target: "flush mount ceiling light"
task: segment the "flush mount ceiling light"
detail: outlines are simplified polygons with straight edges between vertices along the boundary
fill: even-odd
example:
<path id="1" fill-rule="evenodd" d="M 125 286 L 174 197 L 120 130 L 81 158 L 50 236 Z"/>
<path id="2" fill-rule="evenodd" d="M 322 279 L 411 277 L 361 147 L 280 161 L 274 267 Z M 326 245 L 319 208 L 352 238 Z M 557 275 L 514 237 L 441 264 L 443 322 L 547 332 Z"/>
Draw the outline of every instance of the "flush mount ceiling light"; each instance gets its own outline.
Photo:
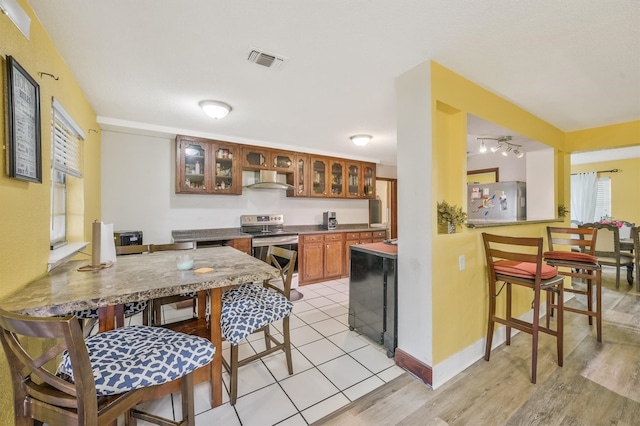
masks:
<path id="1" fill-rule="evenodd" d="M 479 149 L 479 153 L 486 153 L 487 149 L 485 144 L 485 140 L 492 140 L 497 141 L 496 145 L 489 148 L 491 152 L 495 153 L 501 151 L 502 156 L 508 156 L 511 151 L 517 158 L 521 158 L 524 156 L 524 152 L 522 150 L 522 145 L 511 143 L 512 137 L 510 136 L 502 136 L 504 137 L 494 138 L 487 137 L 485 138 L 477 138 L 481 143 Z"/>
<path id="2" fill-rule="evenodd" d="M 226 117 L 232 109 L 229 105 L 223 102 L 211 100 L 204 100 L 199 103 L 199 105 L 208 116 L 215 119 L 220 119 Z"/>
<path id="3" fill-rule="evenodd" d="M 364 146 L 368 144 L 368 142 L 372 139 L 372 135 L 360 134 L 358 135 L 354 135 L 350 137 L 351 141 L 356 145 L 359 146 Z"/>

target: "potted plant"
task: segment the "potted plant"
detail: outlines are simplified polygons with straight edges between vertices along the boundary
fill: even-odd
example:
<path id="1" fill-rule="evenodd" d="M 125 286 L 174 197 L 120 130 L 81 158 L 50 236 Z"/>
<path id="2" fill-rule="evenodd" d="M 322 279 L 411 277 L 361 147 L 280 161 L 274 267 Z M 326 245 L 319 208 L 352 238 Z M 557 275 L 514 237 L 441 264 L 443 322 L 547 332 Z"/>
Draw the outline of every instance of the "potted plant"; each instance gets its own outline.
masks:
<path id="1" fill-rule="evenodd" d="M 562 204 L 558 204 L 557 211 L 558 209 L 558 216 L 559 218 L 563 218 L 567 216 L 566 215 L 570 213 L 570 212 L 566 205 Z"/>
<path id="2" fill-rule="evenodd" d="M 455 233 L 457 226 L 464 224 L 467 218 L 467 213 L 462 210 L 462 208 L 455 205 L 452 205 L 445 201 L 437 202 L 437 219 L 439 227 L 439 233 Z"/>

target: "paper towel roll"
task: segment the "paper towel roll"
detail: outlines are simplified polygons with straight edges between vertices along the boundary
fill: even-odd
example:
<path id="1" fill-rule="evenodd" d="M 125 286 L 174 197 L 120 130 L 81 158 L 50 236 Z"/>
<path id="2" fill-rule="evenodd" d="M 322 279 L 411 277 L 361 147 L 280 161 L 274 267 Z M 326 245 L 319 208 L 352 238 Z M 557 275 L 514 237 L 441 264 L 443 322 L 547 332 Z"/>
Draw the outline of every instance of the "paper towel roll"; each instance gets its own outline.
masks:
<path id="1" fill-rule="evenodd" d="M 116 261 L 116 256 L 113 229 L 113 224 L 105 224 L 96 220 L 92 225 L 92 265 L 95 269 L 102 264 Z"/>
<path id="2" fill-rule="evenodd" d="M 106 224 L 102 223 L 101 228 L 101 238 L 100 242 L 101 244 L 101 248 L 100 259 L 101 263 L 116 262 L 116 255 L 113 224 Z"/>

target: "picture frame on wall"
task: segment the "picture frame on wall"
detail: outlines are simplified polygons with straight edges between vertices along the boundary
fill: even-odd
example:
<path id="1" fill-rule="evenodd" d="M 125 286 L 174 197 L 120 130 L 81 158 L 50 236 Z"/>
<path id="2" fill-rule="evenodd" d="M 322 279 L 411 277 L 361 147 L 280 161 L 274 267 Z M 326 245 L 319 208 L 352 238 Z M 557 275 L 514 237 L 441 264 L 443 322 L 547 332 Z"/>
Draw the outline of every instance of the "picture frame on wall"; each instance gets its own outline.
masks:
<path id="1" fill-rule="evenodd" d="M 12 56 L 7 56 L 6 60 L 7 70 L 7 94 L 8 98 L 7 107 L 8 142 L 7 163 L 7 170 L 10 177 L 36 183 L 42 183 L 41 134 L 40 99 L 39 85 Z"/>

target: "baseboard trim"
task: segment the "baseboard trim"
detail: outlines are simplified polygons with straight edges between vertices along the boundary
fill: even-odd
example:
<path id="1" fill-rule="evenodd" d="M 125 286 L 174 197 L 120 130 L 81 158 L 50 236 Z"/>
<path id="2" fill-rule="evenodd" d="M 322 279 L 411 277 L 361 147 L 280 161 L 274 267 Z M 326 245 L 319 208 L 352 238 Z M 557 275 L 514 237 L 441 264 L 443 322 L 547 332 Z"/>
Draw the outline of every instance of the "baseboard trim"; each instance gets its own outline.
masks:
<path id="1" fill-rule="evenodd" d="M 404 369 L 431 387 L 432 384 L 432 368 L 405 352 L 398 348 L 395 348 L 395 364 Z"/>

